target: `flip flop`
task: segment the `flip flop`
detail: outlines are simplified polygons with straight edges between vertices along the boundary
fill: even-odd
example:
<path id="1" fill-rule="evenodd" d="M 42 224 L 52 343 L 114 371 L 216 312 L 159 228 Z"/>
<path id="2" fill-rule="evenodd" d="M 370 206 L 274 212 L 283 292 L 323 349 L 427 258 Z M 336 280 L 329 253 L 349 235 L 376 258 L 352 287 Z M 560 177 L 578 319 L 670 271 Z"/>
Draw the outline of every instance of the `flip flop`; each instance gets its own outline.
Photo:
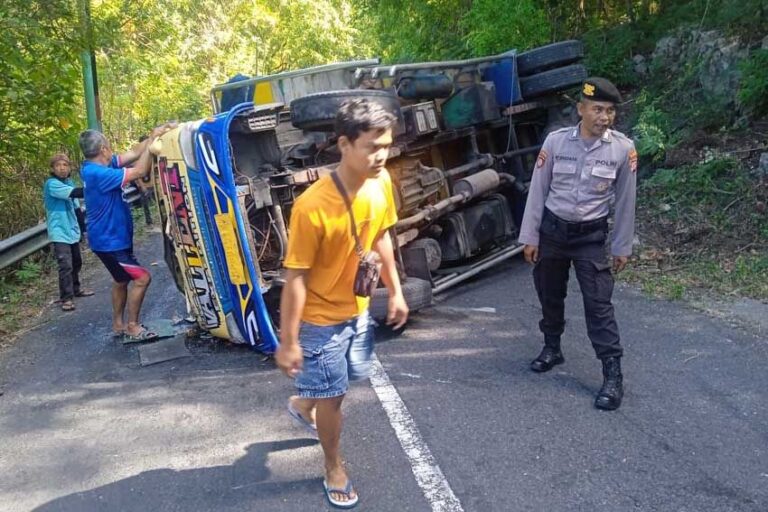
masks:
<path id="1" fill-rule="evenodd" d="M 158 334 L 149 330 L 148 328 L 141 324 L 141 329 L 138 334 L 132 335 L 127 332 L 123 334 L 124 338 L 128 340 L 133 342 L 142 341 L 147 341 L 152 340 L 158 338 Z"/>
<path id="2" fill-rule="evenodd" d="M 349 478 L 345 488 L 330 488 L 324 479 L 323 484 L 326 498 L 332 507 L 343 509 L 351 509 L 358 505 L 359 499 L 359 495 L 346 501 L 339 501 L 334 499 L 331 495 L 331 493 L 335 493 L 342 494 L 349 498 L 353 488 L 351 480 Z"/>
<path id="3" fill-rule="evenodd" d="M 82 290 L 75 294 L 75 297 L 85 297 L 92 296 L 96 293 L 95 292 L 85 289 L 87 290 Z"/>
<path id="4" fill-rule="evenodd" d="M 318 439 L 318 437 L 316 425 L 310 422 L 303 417 L 293 406 L 289 400 L 287 407 L 288 412 L 291 417 L 293 421 L 297 426 L 302 428 L 314 439 Z"/>
<path id="5" fill-rule="evenodd" d="M 61 303 L 61 307 L 62 311 L 68 312 L 73 311 L 77 308 L 71 300 L 66 300 Z"/>

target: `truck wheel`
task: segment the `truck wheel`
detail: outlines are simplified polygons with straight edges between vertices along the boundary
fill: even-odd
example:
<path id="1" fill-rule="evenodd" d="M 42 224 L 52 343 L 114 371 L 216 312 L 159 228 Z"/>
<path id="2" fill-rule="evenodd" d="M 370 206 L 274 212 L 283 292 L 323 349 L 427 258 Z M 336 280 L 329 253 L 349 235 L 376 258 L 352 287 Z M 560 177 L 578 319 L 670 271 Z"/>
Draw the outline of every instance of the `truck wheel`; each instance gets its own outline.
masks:
<path id="1" fill-rule="evenodd" d="M 520 79 L 521 90 L 523 97 L 527 100 L 544 95 L 561 91 L 572 87 L 579 86 L 587 76 L 585 66 L 576 64 L 551 70 Z"/>
<path id="2" fill-rule="evenodd" d="M 314 131 L 333 131 L 335 118 L 339 108 L 344 102 L 353 99 L 366 99 L 377 102 L 399 119 L 401 115 L 399 101 L 393 92 L 387 90 L 355 89 L 323 92 L 312 94 L 293 100 L 290 105 L 291 121 L 294 127 L 305 130 Z"/>
<path id="3" fill-rule="evenodd" d="M 533 49 L 522 53 L 517 56 L 517 61 L 518 75 L 522 77 L 528 76 L 545 70 L 570 64 L 576 62 L 582 58 L 584 54 L 582 42 L 577 40 L 569 40 L 555 43 Z"/>
<path id="4" fill-rule="evenodd" d="M 401 284 L 404 296 L 407 304 L 411 312 L 417 311 L 432 304 L 432 288 L 430 283 L 425 280 L 411 277 L 407 277 Z M 372 317 L 378 321 L 382 321 L 386 319 L 388 306 L 388 292 L 386 288 L 382 287 L 375 290 L 371 300 L 369 310 Z"/>

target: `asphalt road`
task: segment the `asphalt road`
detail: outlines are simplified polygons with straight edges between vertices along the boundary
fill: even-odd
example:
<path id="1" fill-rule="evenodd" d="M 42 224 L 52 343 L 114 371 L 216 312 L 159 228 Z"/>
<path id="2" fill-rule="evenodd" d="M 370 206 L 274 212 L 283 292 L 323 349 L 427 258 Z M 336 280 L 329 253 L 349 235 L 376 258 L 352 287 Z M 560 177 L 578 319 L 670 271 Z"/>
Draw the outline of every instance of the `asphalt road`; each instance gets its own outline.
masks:
<path id="1" fill-rule="evenodd" d="M 586 338 L 578 289 L 572 287 L 567 306 L 568 324 L 564 342 L 566 364 L 543 376 L 526 368 L 539 349 L 538 310 L 528 267 L 518 258 L 449 293 L 435 307 L 415 315 L 404 335 L 378 343 L 377 353 L 419 437 L 460 504 L 442 509 L 419 488 L 412 460 L 397 438 L 403 425 L 393 427 L 376 392 L 368 385 L 355 386 L 345 403 L 344 452 L 365 511 L 665 511 L 768 512 L 768 340 L 748 328 L 736 327 L 678 304 L 651 300 L 629 288 L 619 286 L 614 297 L 625 346 L 625 404 L 616 412 L 601 412 L 591 406 L 601 381 L 599 365 Z M 136 348 L 109 339 L 109 280 L 105 270 L 96 268 L 89 282 L 99 294 L 79 301 L 77 313 L 61 316 L 26 335 L 0 356 L 0 509 L 5 512 L 178 511 L 327 511 L 323 498 L 320 447 L 291 425 L 284 408 L 292 384 L 267 361 L 248 349 L 203 341 L 191 343 L 192 357 L 141 367 Z M 162 251 L 157 234 L 140 244 L 138 256 L 145 263 L 159 261 L 145 308 L 147 318 L 170 318 L 184 307 L 162 263 Z"/>

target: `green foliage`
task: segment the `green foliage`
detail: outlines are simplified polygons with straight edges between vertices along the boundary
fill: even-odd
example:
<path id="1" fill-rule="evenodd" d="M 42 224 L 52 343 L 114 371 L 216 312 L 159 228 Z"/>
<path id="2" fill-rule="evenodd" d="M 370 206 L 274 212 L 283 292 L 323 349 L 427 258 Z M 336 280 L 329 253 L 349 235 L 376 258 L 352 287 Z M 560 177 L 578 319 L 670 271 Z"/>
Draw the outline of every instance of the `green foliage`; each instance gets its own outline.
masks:
<path id="1" fill-rule="evenodd" d="M 593 30 L 583 35 L 583 39 L 585 47 L 585 64 L 591 75 L 603 76 L 611 80 L 619 86 L 625 86 L 634 83 L 636 79 L 632 66 L 632 58 L 637 50 L 639 35 L 635 27 L 627 24 L 607 30 Z"/>
<path id="2" fill-rule="evenodd" d="M 26 260 L 21 263 L 21 267 L 14 272 L 14 275 L 20 284 L 25 284 L 35 280 L 40 276 L 43 271 L 43 268 L 41 264 L 35 261 Z"/>
<path id="3" fill-rule="evenodd" d="M 228 0 L 158 0 L 151 2 L 130 2 L 123 0 L 91 1 L 91 14 L 103 129 L 117 150 L 126 149 L 157 124 L 170 119 L 187 120 L 203 117 L 209 113 L 208 92 L 212 85 L 223 82 L 236 73 L 264 74 L 370 55 L 353 22 L 352 0 Z M 85 128 L 80 55 L 87 39 L 80 27 L 77 10 L 78 0 L 3 0 L 0 16 L 0 160 L 0 238 L 5 238 L 44 219 L 40 188 L 48 175 L 48 160 L 53 152 L 67 150 L 77 168 L 79 153 L 76 143 L 79 132 Z"/>
<path id="4" fill-rule="evenodd" d="M 674 299 L 681 298 L 693 289 L 702 289 L 763 299 L 768 299 L 768 258 L 765 242 L 768 237 L 768 219 L 758 206 L 768 201 L 768 188 L 756 180 L 742 162 L 732 157 L 715 156 L 702 163 L 673 169 L 660 169 L 640 183 L 638 194 L 640 228 L 646 238 L 644 252 L 650 252 L 651 256 L 641 256 L 637 266 L 627 277 L 630 281 L 639 282 L 647 293 Z"/>
<path id="5" fill-rule="evenodd" d="M 355 24 L 359 26 L 368 44 L 376 55 L 380 56 L 385 62 L 411 62 L 461 58 L 468 57 L 471 53 L 464 42 L 465 28 L 461 21 L 472 3 L 467 0 L 423 0 L 414 2 L 403 0 L 360 0 L 357 7 Z"/>
<path id="6" fill-rule="evenodd" d="M 550 29 L 546 12 L 531 0 L 519 0 L 515 2 L 507 2 L 505 7 L 501 9 L 498 0 L 474 0 L 470 9 L 462 19 L 465 35 L 464 39 L 472 54 L 480 56 L 498 54 L 513 48 L 521 50 L 549 43 Z M 525 23 L 520 22 L 525 19 Z"/>
<path id="7" fill-rule="evenodd" d="M 65 0 L 4 0 L 0 15 L 0 145 L 0 209 L 3 213 L 0 223 L 0 238 L 7 237 L 37 222 L 43 215 L 41 200 L 41 185 L 48 173 L 47 160 L 53 152 L 70 149 L 75 141 L 80 120 L 80 86 L 78 56 L 79 40 L 72 22 L 74 16 L 72 3 Z"/>
<path id="8" fill-rule="evenodd" d="M 768 114 L 768 50 L 758 50 L 752 54 L 749 58 L 742 62 L 741 69 L 742 74 L 740 88 L 738 95 L 739 100 L 744 108 L 751 114 L 755 116 L 762 116 Z"/>
<path id="9" fill-rule="evenodd" d="M 104 0 L 93 13 L 98 51 L 97 59 L 100 75 L 104 131 L 121 146 L 126 146 L 158 124 L 170 119 L 187 120 L 207 115 L 210 87 L 238 73 L 261 75 L 365 56 L 367 49 L 358 43 L 358 30 L 350 24 L 351 4 L 346 0 L 295 0 L 288 2 L 277 0 L 234 0 L 226 3 L 226 10 L 218 0 L 160 0 L 149 3 L 125 2 L 121 0 Z"/>
<path id="10" fill-rule="evenodd" d="M 768 256 L 757 254 L 739 254 L 734 257 L 712 255 L 686 262 L 680 262 L 674 268 L 664 271 L 646 269 L 634 267 L 619 276 L 623 280 L 639 283 L 645 293 L 671 300 L 684 299 L 693 292 L 702 290 L 731 296 L 736 294 L 761 300 L 768 300 Z"/>
<path id="11" fill-rule="evenodd" d="M 0 270 L 0 345 L 5 342 L 19 329 L 31 323 L 40 313 L 47 298 L 51 296 L 56 286 L 56 281 L 54 272 L 55 262 L 49 253 L 39 253 L 12 267 Z"/>
<path id="12" fill-rule="evenodd" d="M 658 169 L 653 176 L 643 182 L 642 187 L 653 191 L 654 202 L 673 202 L 699 208 L 713 205 L 722 201 L 722 195 L 730 197 L 727 201 L 740 194 L 747 194 L 751 185 L 736 159 L 720 157 L 695 165 L 688 166 L 677 169 Z"/>
<path id="13" fill-rule="evenodd" d="M 745 167 L 736 159 L 719 156 L 699 164 L 686 166 L 675 169 L 660 169 L 640 184 L 639 192 L 646 215 L 663 234 L 663 244 L 682 250 L 689 244 L 706 235 L 710 247 L 728 248 L 736 245 L 761 247 L 768 232 L 768 219 L 756 205 L 768 201 L 768 189 L 755 182 Z M 691 235 L 692 230 L 700 234 Z"/>
<path id="14" fill-rule="evenodd" d="M 648 157 L 654 162 L 659 162 L 663 160 L 667 149 L 675 143 L 670 116 L 655 105 L 647 91 L 641 91 L 636 100 L 636 109 L 639 113 L 633 130 L 635 137 L 637 151 L 641 157 Z"/>

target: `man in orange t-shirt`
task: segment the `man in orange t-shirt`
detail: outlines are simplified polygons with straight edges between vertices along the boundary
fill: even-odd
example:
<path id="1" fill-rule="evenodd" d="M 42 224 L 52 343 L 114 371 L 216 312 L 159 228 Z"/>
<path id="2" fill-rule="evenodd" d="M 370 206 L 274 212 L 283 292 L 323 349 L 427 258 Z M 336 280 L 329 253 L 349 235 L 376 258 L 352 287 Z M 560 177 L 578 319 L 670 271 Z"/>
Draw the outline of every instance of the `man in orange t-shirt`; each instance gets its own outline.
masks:
<path id="1" fill-rule="evenodd" d="M 367 378 L 370 374 L 373 351 L 373 336 L 368 308 L 370 298 L 355 296 L 354 285 L 360 258 L 345 194 L 350 202 L 360 246 L 364 253 L 376 252 L 382 268 L 381 277 L 389 292 L 388 323 L 399 329 L 406 321 L 408 313 L 395 264 L 393 241 L 388 231 L 397 221 L 390 177 L 384 167 L 392 141 L 392 127 L 396 118 L 377 103 L 365 100 L 350 100 L 341 106 L 336 119 L 336 132 L 342 157 L 335 176 L 324 176 L 298 197 L 291 213 L 288 249 L 284 265 L 287 270 L 281 300 L 280 345 L 275 357 L 280 368 L 295 379 L 298 394 L 290 399 L 288 409 L 293 419 L 319 438 L 325 457 L 325 495 L 333 507 L 348 508 L 355 506 L 359 499 L 344 468 L 339 448 L 342 418 L 341 405 L 350 381 Z"/>

